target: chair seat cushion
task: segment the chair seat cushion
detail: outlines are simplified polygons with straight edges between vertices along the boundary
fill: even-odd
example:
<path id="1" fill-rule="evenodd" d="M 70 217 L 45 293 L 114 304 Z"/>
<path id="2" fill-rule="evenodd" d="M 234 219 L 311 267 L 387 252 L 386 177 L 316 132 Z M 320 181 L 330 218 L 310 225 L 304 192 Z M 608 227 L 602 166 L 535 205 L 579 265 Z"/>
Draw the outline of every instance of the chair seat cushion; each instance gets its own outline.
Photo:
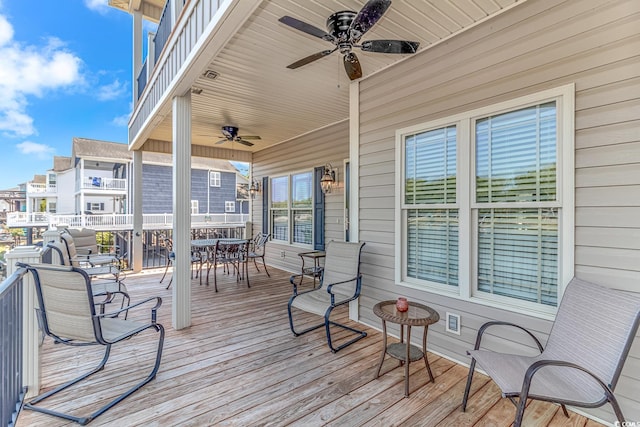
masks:
<path id="1" fill-rule="evenodd" d="M 588 374 L 573 368 L 554 366 L 547 366 L 537 371 L 533 378 L 529 393 L 530 397 L 535 397 L 548 400 L 557 401 L 581 402 L 587 404 L 599 402 L 604 398 L 604 391 Z M 550 359 L 544 353 L 535 357 L 505 354 L 482 350 L 468 351 L 472 357 L 476 359 L 477 363 L 496 383 L 500 388 L 504 397 L 520 395 L 526 371 L 536 361 Z"/>
<path id="2" fill-rule="evenodd" d="M 323 288 L 317 290 L 301 293 L 294 298 L 291 305 L 296 308 L 322 316 L 324 316 L 326 311 L 331 305 L 330 294 Z"/>
<path id="3" fill-rule="evenodd" d="M 131 320 L 125 320 L 121 318 L 113 318 L 105 317 L 100 320 L 103 337 L 109 342 L 113 343 L 126 338 L 132 335 L 134 331 L 148 325 L 147 323 Z"/>

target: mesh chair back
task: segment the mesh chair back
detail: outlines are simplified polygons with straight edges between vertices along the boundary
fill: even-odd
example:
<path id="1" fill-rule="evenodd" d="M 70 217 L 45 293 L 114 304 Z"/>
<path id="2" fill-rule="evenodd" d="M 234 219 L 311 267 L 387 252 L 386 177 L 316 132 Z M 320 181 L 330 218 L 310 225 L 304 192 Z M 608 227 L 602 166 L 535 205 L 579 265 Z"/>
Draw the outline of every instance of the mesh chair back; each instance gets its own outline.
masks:
<path id="1" fill-rule="evenodd" d="M 71 265 L 78 267 L 81 264 L 77 260 L 77 250 L 75 244 L 74 238 L 70 234 L 66 233 L 61 233 L 60 236 L 61 240 L 64 242 Z"/>
<path id="2" fill-rule="evenodd" d="M 92 229 L 86 228 L 77 229 L 75 228 L 70 228 L 66 230 L 73 238 L 75 246 L 77 251 L 81 249 L 86 253 L 96 254 L 99 253 L 96 235 L 96 231 Z"/>
<path id="3" fill-rule="evenodd" d="M 564 360 L 576 363 L 593 372 L 614 388 L 640 321 L 640 294 L 621 291 L 603 287 L 574 277 L 566 289 L 544 352 L 546 358 Z"/>
<path id="4" fill-rule="evenodd" d="M 93 317 L 95 313 L 89 278 L 84 272 L 65 266 L 35 265 L 29 267 L 30 271 L 34 274 L 40 309 L 42 313 L 43 326 L 47 334 L 55 336 L 64 340 L 74 340 L 84 342 L 95 342 L 96 338 L 93 323 Z"/>
<path id="5" fill-rule="evenodd" d="M 68 254 L 66 245 L 61 241 L 51 241 L 46 245 L 52 249 L 53 258 L 52 256 L 52 264 L 56 264 L 69 266 L 70 262 Z"/>
<path id="6" fill-rule="evenodd" d="M 327 244 L 322 284 L 322 288 L 332 284 L 356 278 L 359 274 L 361 250 L 365 242 L 343 242 L 331 241 Z M 332 289 L 337 293 L 342 294 L 349 297 L 354 295 L 358 281 L 354 280 Z"/>
<path id="7" fill-rule="evenodd" d="M 270 236 L 270 234 L 265 234 L 261 232 L 255 236 L 255 237 L 253 241 L 253 250 L 254 254 L 260 256 L 264 255 L 265 248 L 268 240 Z"/>

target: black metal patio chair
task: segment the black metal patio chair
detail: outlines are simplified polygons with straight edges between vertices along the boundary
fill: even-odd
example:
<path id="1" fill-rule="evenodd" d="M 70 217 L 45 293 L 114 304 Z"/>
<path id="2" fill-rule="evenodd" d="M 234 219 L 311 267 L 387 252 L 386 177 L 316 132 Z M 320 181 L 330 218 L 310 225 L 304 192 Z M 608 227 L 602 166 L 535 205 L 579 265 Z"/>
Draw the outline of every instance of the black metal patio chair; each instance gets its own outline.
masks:
<path id="1" fill-rule="evenodd" d="M 257 259 L 260 258 L 263 266 L 268 277 L 270 277 L 265 261 L 265 255 L 266 245 L 271 234 L 266 234 L 259 232 L 250 243 L 249 251 L 247 256 L 249 260 L 253 260 L 254 266 L 259 273 L 259 269 L 257 265 Z"/>
<path id="2" fill-rule="evenodd" d="M 289 321 L 291 330 L 296 337 L 324 326 L 326 331 L 326 338 L 329 347 L 333 353 L 367 336 L 366 332 L 332 321 L 330 317 L 333 310 L 338 307 L 357 299 L 360 295 L 362 277 L 360 273 L 360 255 L 365 242 L 353 243 L 331 241 L 327 244 L 324 270 L 321 277 L 319 286 L 311 290 L 299 293 L 297 288 L 300 275 L 291 276 L 290 281 L 293 286 L 293 296 L 289 299 L 288 308 Z M 325 317 L 323 323 L 308 328 L 301 331 L 296 331 L 293 318 L 293 308 Z M 333 345 L 330 326 L 336 326 L 356 334 L 355 337 L 337 346 Z"/>
<path id="3" fill-rule="evenodd" d="M 91 279 L 83 270 L 74 267 L 39 264 L 20 264 L 34 276 L 38 303 L 37 316 L 45 334 L 58 343 L 74 346 L 103 345 L 105 349 L 104 355 L 97 367 L 38 396 L 25 403 L 24 408 L 73 421 L 84 425 L 99 416 L 155 378 L 160 365 L 165 332 L 163 326 L 157 322 L 157 311 L 162 302 L 161 298 L 153 297 L 108 313 L 97 313 L 94 306 Z M 88 415 L 80 416 L 37 405 L 38 404 L 101 371 L 108 361 L 112 344 L 128 343 L 130 349 L 135 349 L 135 344 L 129 339 L 149 329 L 158 333 L 158 341 L 154 364 L 149 374 L 135 385 Z M 121 312 L 135 311 L 146 304 L 151 306 L 149 320 L 127 320 L 117 316 Z M 133 369 L 118 369 L 124 377 L 123 381 L 130 381 Z"/>
<path id="4" fill-rule="evenodd" d="M 476 362 L 490 376 L 501 389 L 503 397 L 509 398 L 517 407 L 514 427 L 521 427 L 527 399 L 536 399 L 561 404 L 565 416 L 569 416 L 565 405 L 594 408 L 610 402 L 620 425 L 624 425 L 624 416 L 613 393 L 640 322 L 640 294 L 611 289 L 575 278 L 569 284 L 564 294 L 545 348 L 532 333 L 520 326 L 508 322 L 494 321 L 486 323 L 479 329 L 474 349 L 468 352 L 472 358 L 461 409 L 466 409 Z M 491 327 L 495 329 L 506 326 L 518 328 L 532 338 L 541 353 L 535 356 L 506 354 L 480 349 L 482 336 Z"/>

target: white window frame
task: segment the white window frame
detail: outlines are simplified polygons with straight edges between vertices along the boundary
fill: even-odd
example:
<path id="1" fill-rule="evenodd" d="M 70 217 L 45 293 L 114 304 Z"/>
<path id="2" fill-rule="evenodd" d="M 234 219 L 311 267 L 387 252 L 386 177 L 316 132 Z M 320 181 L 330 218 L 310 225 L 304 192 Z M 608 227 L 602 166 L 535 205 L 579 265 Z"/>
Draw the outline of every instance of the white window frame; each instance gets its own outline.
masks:
<path id="1" fill-rule="evenodd" d="M 104 203 L 102 202 L 88 202 L 89 204 L 89 208 L 88 210 L 92 212 L 97 211 L 104 211 Z"/>
<path id="2" fill-rule="evenodd" d="M 210 187 L 221 187 L 221 172 L 217 171 L 209 171 L 209 183 Z"/>
<path id="3" fill-rule="evenodd" d="M 272 230 L 272 210 L 285 210 L 285 208 L 272 208 L 272 200 L 273 194 L 271 189 L 269 194 L 269 229 L 272 233 L 272 240 L 293 246 L 307 248 L 313 248 L 315 237 L 315 229 L 314 225 L 315 219 L 315 211 L 314 213 L 315 200 L 314 181 L 315 183 L 314 169 L 306 169 L 287 174 L 283 174 L 271 177 L 269 181 L 270 190 L 272 180 L 275 179 L 286 177 L 288 181 L 287 209 L 288 225 L 288 236 L 287 240 L 280 240 L 274 237 Z M 307 210 L 303 208 L 293 208 L 292 203 L 293 190 L 292 181 L 294 175 L 311 174 L 311 196 L 312 200 L 310 209 L 311 213 L 311 243 L 307 244 L 298 242 L 294 242 L 294 215 L 296 211 Z"/>
<path id="4" fill-rule="evenodd" d="M 575 187 L 574 183 L 575 85 L 569 84 L 463 113 L 396 130 L 396 184 L 395 229 L 395 285 L 423 290 L 451 297 L 547 319 L 552 319 L 557 311 L 557 307 L 477 291 L 476 268 L 476 226 L 473 222 L 473 211 L 477 209 L 475 201 L 475 155 L 474 124 L 477 119 L 551 101 L 556 101 L 557 127 L 557 196 L 559 205 L 558 232 L 559 270 L 558 305 L 566 286 L 574 275 L 574 233 Z M 458 209 L 459 231 L 458 245 L 459 263 L 458 279 L 459 283 L 457 287 L 412 279 L 403 278 L 406 270 L 406 238 L 404 194 L 405 161 L 404 152 L 404 137 L 410 135 L 451 125 L 457 125 L 457 186 L 456 205 Z"/>
<path id="5" fill-rule="evenodd" d="M 236 202 L 234 201 L 225 201 L 225 213 L 235 213 L 236 209 Z"/>
<path id="6" fill-rule="evenodd" d="M 197 200 L 191 200 L 190 203 L 190 210 L 192 215 L 198 214 L 199 212 L 199 201 Z"/>

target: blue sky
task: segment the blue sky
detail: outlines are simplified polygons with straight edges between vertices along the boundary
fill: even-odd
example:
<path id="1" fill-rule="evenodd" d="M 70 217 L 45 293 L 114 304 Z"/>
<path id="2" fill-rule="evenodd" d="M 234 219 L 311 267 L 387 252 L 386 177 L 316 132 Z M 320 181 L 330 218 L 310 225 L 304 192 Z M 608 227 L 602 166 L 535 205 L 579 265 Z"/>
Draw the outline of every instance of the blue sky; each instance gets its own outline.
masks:
<path id="1" fill-rule="evenodd" d="M 132 16 L 107 6 L 107 0 L 0 0 L 0 189 L 12 188 L 51 168 L 53 156 L 70 156 L 73 136 L 127 143 L 127 122 L 131 109 L 131 64 Z"/>

